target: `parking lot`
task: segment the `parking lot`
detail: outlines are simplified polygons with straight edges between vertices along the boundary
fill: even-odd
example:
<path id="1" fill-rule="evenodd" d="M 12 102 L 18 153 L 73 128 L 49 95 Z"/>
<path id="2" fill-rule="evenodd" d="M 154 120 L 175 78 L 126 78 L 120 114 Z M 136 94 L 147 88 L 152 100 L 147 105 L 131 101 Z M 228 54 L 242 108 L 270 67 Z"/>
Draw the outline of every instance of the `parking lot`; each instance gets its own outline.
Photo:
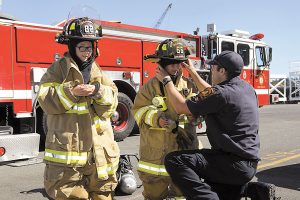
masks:
<path id="1" fill-rule="evenodd" d="M 284 200 L 298 200 L 300 196 L 300 136 L 299 131 L 300 105 L 294 104 L 292 105 L 272 105 L 263 107 L 259 109 L 260 115 L 260 123 L 261 155 L 262 159 L 258 167 L 258 172 L 255 178 L 257 180 L 272 183 L 277 186 L 277 194 Z M 0 166 L 0 199 L 40 200 L 47 199 L 44 192 L 43 185 L 43 175 L 44 165 L 42 162 L 42 151 L 38 159 L 27 161 L 8 163 Z M 119 144 L 122 154 L 129 153 L 138 153 L 139 143 L 139 135 L 134 135 L 127 138 Z M 142 200 L 142 186 L 134 194 L 127 196 L 116 196 L 116 200 Z M 198 137 L 202 142 L 205 148 L 209 148 L 209 144 L 205 135 L 199 135 Z M 136 160 L 132 159 L 133 163 L 136 169 Z M 138 176 L 135 177 L 139 180 Z"/>

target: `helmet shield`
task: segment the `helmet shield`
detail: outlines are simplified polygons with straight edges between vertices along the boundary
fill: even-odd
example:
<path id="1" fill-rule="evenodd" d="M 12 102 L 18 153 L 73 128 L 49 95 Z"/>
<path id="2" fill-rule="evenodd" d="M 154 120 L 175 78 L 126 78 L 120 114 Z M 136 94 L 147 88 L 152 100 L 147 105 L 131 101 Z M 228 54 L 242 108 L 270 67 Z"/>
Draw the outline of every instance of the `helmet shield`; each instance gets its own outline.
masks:
<path id="1" fill-rule="evenodd" d="M 102 28 L 100 22 L 100 16 L 95 9 L 92 8 L 87 6 L 80 5 L 72 8 L 68 16 L 68 18 L 65 22 L 63 29 L 63 32 L 56 37 L 56 42 L 64 44 L 68 44 L 69 40 L 73 38 L 85 41 L 95 41 L 101 38 L 102 36 Z"/>

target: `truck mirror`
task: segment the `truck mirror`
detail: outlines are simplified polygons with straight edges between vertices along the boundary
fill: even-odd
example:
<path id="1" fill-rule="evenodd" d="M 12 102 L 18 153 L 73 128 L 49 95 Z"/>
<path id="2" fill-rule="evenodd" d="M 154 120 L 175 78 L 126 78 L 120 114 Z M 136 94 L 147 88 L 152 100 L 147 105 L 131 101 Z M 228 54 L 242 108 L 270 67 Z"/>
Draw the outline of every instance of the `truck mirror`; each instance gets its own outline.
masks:
<path id="1" fill-rule="evenodd" d="M 267 65 L 270 65 L 270 63 L 272 60 L 272 48 L 270 47 L 266 47 L 266 58 L 267 56 L 266 61 Z"/>
<path id="2" fill-rule="evenodd" d="M 273 61 L 272 60 L 272 49 L 273 48 L 269 47 L 269 56 L 268 54 L 269 58 L 269 62 Z"/>

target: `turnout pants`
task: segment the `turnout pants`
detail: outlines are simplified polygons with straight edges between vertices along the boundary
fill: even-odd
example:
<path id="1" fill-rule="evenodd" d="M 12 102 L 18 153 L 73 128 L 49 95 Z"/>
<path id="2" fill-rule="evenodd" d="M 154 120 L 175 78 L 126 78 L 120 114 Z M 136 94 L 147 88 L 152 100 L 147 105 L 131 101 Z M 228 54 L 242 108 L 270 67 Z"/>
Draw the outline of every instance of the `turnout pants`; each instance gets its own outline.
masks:
<path id="1" fill-rule="evenodd" d="M 160 200 L 164 199 L 168 197 L 179 197 L 183 199 L 183 196 L 181 192 L 176 188 L 173 186 L 171 186 L 170 185 L 171 184 L 163 181 L 159 181 L 161 182 L 149 183 L 145 183 L 143 182 L 144 191 L 143 192 L 143 196 L 148 200 Z M 169 189 L 169 185 L 171 187 Z"/>
<path id="2" fill-rule="evenodd" d="M 182 192 L 171 182 L 170 178 L 162 177 L 161 178 L 157 177 L 154 178 L 153 175 L 147 175 L 143 174 L 145 175 L 139 177 L 143 180 L 142 181 L 143 187 L 144 189 L 142 194 L 146 200 L 162 200 L 168 197 L 176 197 L 179 199 L 186 199 L 183 196 Z M 138 173 L 141 174 L 141 173 L 142 172 Z"/>
<path id="3" fill-rule="evenodd" d="M 84 167 L 75 167 L 77 168 L 59 166 L 55 165 L 46 164 L 44 176 L 44 183 L 45 189 L 48 195 L 52 198 L 56 200 L 79 200 L 77 199 L 86 200 L 90 199 L 95 200 L 112 200 L 117 183 L 116 176 L 109 176 L 109 180 L 99 180 L 96 169 L 96 165 L 92 162 L 88 162 Z"/>
<path id="4" fill-rule="evenodd" d="M 172 180 L 180 189 L 188 200 L 194 200 L 198 199 L 205 200 L 235 200 L 240 198 L 243 188 L 243 186 L 253 178 L 256 172 L 257 164 L 257 160 L 246 160 L 240 157 L 222 151 L 207 149 L 202 149 L 200 150 L 188 150 L 179 152 L 173 152 L 167 155 L 165 159 L 165 166 Z"/>

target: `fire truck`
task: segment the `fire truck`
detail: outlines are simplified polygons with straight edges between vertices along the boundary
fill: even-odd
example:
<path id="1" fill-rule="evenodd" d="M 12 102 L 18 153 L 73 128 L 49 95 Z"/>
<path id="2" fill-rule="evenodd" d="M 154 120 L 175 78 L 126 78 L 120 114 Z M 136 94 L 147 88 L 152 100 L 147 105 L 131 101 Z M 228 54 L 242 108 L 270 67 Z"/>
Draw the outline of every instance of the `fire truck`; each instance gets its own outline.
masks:
<path id="1" fill-rule="evenodd" d="M 249 32 L 235 29 L 226 31 L 219 33 L 216 32 L 216 24 L 207 24 L 207 31 L 209 34 L 201 37 L 201 59 L 203 60 L 208 59 L 212 59 L 216 55 L 223 51 L 227 50 L 234 51 L 241 55 L 243 59 L 245 65 L 241 73 L 240 77 L 254 87 L 258 97 L 259 106 L 269 105 L 269 69 L 270 63 L 272 59 L 272 48 L 264 42 L 262 40 L 264 36 L 262 33 L 252 35 L 251 36 Z"/>
<path id="2" fill-rule="evenodd" d="M 243 57 L 245 64 L 241 77 L 252 85 L 257 92 L 260 106 L 268 104 L 269 68 L 272 52 L 270 47 L 262 41 L 262 33 L 251 36 L 242 31 L 235 30 L 225 33 L 219 34 L 212 30 L 209 35 L 201 37 L 196 34 L 191 34 L 123 24 L 118 22 L 101 21 L 104 36 L 99 42 L 100 55 L 96 61 L 101 67 L 103 71 L 113 79 L 119 91 L 117 112 L 111 118 L 114 129 L 115 139 L 119 141 L 124 139 L 136 128 L 134 119 L 130 111 L 138 89 L 146 82 L 155 75 L 156 64 L 143 61 L 143 56 L 154 52 L 158 43 L 169 38 L 182 38 L 191 51 L 190 58 L 202 77 L 209 81 L 209 69 L 205 64 L 205 59 L 211 59 L 216 55 L 225 50 L 232 50 L 237 52 Z M 63 23 L 53 26 L 29 23 L 8 19 L 0 19 L 0 42 L 1 46 L 0 55 L 0 162 L 37 157 L 39 150 L 43 149 L 47 130 L 46 115 L 42 110 L 36 100 L 40 81 L 48 66 L 56 60 L 62 57 L 67 50 L 67 46 L 56 43 L 54 39 L 57 34 L 61 32 Z"/>
<path id="3" fill-rule="evenodd" d="M 0 162 L 36 157 L 43 148 L 47 131 L 46 115 L 42 110 L 36 100 L 36 97 L 39 90 L 39 83 L 48 66 L 63 55 L 67 50 L 67 46 L 55 43 L 55 36 L 62 31 L 62 23 L 56 26 L 51 26 L 24 22 L 7 19 L 0 19 L 0 42 L 1 46 L 0 55 Z M 141 85 L 155 75 L 155 64 L 144 62 L 142 56 L 153 53 L 158 43 L 169 38 L 182 38 L 186 44 L 192 46 L 191 58 L 197 68 L 200 68 L 200 36 L 183 33 L 129 25 L 115 22 L 101 21 L 104 36 L 99 42 L 100 55 L 96 61 L 102 69 L 115 83 L 119 91 L 117 112 L 113 115 L 112 120 L 116 140 L 122 140 L 130 134 L 135 127 L 135 122 L 130 110 L 137 92 Z"/>

